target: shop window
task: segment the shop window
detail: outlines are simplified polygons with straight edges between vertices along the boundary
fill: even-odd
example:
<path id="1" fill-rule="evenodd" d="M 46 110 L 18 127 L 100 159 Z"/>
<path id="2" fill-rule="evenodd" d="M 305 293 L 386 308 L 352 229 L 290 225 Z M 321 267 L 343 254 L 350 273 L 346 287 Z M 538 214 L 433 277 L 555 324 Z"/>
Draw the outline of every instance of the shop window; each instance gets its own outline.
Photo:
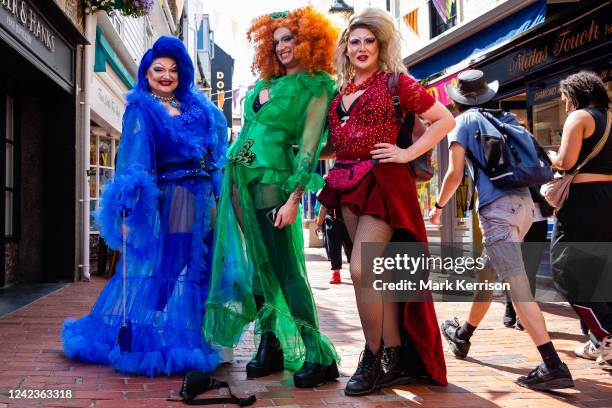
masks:
<path id="1" fill-rule="evenodd" d="M 533 134 L 541 145 L 546 149 L 557 150 L 560 146 L 563 128 L 567 115 L 564 104 L 561 100 L 558 81 L 554 85 L 546 87 L 538 87 L 533 90 L 533 98 L 534 100 L 532 109 L 533 115 Z M 612 97 L 612 80 L 605 83 L 608 95 Z M 605 73 L 597 73 L 605 79 Z"/>
<path id="2" fill-rule="evenodd" d="M 5 151 L 5 179 L 4 183 L 5 201 L 5 237 L 11 237 L 16 238 L 17 234 L 18 207 L 16 202 L 18 196 L 16 170 L 17 169 L 16 156 L 15 122 L 14 101 L 13 96 L 6 96 L 6 108 Z"/>
<path id="3" fill-rule="evenodd" d="M 560 98 L 550 100 L 539 103 L 533 104 L 533 134 L 544 149 L 557 149 L 560 145 L 563 125 L 567 116 L 565 111 L 565 107 Z"/>
<path id="4" fill-rule="evenodd" d="M 105 186 L 114 177 L 115 163 L 115 156 L 118 145 L 118 139 L 106 133 L 104 129 L 96 126 L 92 123 L 92 130 L 90 142 L 90 163 L 89 180 L 90 202 L 90 229 L 93 233 L 98 231 L 98 227 L 95 223 L 94 218 L 94 212 L 99 206 L 99 201 Z"/>
<path id="5" fill-rule="evenodd" d="M 432 2 L 430 0 L 429 4 L 430 30 L 430 38 L 432 39 L 453 27 L 457 24 L 457 12 L 456 1 L 453 2 L 451 6 L 450 16 L 445 23 L 441 16 L 439 14 Z"/>

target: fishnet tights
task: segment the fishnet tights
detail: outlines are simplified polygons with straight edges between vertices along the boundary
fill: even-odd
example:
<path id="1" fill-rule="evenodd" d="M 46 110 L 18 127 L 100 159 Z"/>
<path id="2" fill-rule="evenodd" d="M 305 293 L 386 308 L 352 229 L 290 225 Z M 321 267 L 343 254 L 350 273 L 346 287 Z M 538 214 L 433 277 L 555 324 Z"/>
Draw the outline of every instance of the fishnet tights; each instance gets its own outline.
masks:
<path id="1" fill-rule="evenodd" d="M 380 349 L 382 341 L 387 348 L 401 345 L 401 341 L 398 324 L 399 320 L 399 305 L 395 302 L 382 302 L 382 295 L 379 301 L 373 302 L 366 302 L 362 300 L 361 291 L 361 278 L 362 274 L 361 255 L 361 243 L 376 242 L 384 243 L 389 242 L 393 234 L 393 228 L 380 219 L 369 215 L 357 216 L 344 205 L 341 209 L 343 218 L 349 234 L 353 242 L 353 249 L 351 254 L 350 271 L 355 293 L 358 310 L 367 345 L 370 350 L 375 353 Z M 362 271 L 366 273 L 373 273 L 370 271 Z"/>

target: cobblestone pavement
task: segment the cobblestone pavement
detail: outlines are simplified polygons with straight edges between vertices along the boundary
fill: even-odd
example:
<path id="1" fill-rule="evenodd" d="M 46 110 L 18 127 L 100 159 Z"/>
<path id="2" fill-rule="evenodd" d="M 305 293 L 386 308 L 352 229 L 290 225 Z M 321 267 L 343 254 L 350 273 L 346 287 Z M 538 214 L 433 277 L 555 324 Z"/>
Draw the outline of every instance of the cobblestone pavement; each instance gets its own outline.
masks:
<path id="1" fill-rule="evenodd" d="M 340 380 L 315 389 L 300 390 L 293 387 L 291 373 L 286 372 L 255 380 L 246 380 L 244 366 L 255 351 L 251 334 L 247 333 L 236 350 L 233 364 L 223 365 L 214 376 L 228 381 L 236 394 L 257 393 L 257 406 L 332 407 L 515 407 L 612 407 L 612 374 L 593 367 L 593 362 L 576 358 L 572 350 L 586 339 L 580 333 L 578 321 L 569 307 L 563 304 L 547 304 L 543 306 L 549 330 L 562 359 L 567 362 L 574 376 L 576 388 L 556 393 L 532 392 L 513 383 L 517 376 L 526 374 L 539 363 L 539 358 L 526 333 L 502 327 L 501 321 L 504 305 L 495 302 L 472 340 L 471 356 L 464 361 L 457 360 L 446 350 L 449 387 L 436 386 L 422 380 L 411 385 L 387 389 L 365 397 L 344 397 L 343 389 L 348 378 L 354 371 L 364 342 L 354 301 L 353 289 L 345 266 L 342 285 L 329 285 L 329 265 L 321 249 L 307 249 L 309 277 L 317 304 L 322 331 L 332 339 L 342 359 Z M 145 407 L 150 408 L 184 406 L 177 402 L 168 402 L 167 397 L 175 397 L 181 383 L 181 377 L 146 378 L 126 376 L 106 367 L 81 364 L 67 359 L 63 356 L 59 333 L 63 319 L 70 316 L 80 316 L 91 307 L 106 280 L 98 278 L 88 283 L 82 282 L 74 283 L 0 319 L 0 407 Z M 9 389 L 71 390 L 74 398 L 61 400 L 23 399 L 9 399 Z M 441 303 L 436 305 L 438 320 L 467 316 L 469 303 Z M 211 391 L 210 396 L 224 392 Z"/>

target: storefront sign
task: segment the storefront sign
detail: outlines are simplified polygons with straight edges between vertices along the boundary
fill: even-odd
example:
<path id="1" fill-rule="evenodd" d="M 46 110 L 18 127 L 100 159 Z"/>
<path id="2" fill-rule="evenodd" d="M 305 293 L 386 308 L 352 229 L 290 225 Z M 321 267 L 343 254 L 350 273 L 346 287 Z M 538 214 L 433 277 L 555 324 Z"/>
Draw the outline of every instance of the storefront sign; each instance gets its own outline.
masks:
<path id="1" fill-rule="evenodd" d="M 122 126 L 122 117 L 125 110 L 125 104 L 123 100 L 110 91 L 104 83 L 99 79 L 98 79 L 96 74 L 93 79 L 91 88 L 92 92 L 91 109 L 118 132 L 121 132 Z"/>
<path id="2" fill-rule="evenodd" d="M 554 99 L 560 99 L 560 81 L 571 74 L 584 70 L 594 71 L 604 82 L 612 81 L 612 70 L 609 66 L 608 59 L 604 57 L 596 60 L 591 60 L 584 64 L 572 66 L 570 70 L 565 70 L 557 75 L 538 82 L 528 88 L 528 101 L 529 105 L 541 103 Z"/>
<path id="3" fill-rule="evenodd" d="M 37 12 L 25 1 L 13 0 L 1 0 L 0 5 L 13 15 L 14 19 L 13 21 L 20 24 L 24 27 L 14 27 L 15 31 L 27 39 L 29 39 L 22 29 L 25 29 L 48 49 L 53 52 L 55 49 L 55 35 L 46 25 L 41 19 Z"/>
<path id="4" fill-rule="evenodd" d="M 452 100 L 448 96 L 445 89 L 445 85 L 449 84 L 452 86 L 456 86 L 457 82 L 457 78 L 459 74 L 463 70 L 442 79 L 438 81 L 434 82 L 426 87 L 427 92 L 431 95 L 437 100 L 444 105 L 448 105 L 452 103 Z"/>
<path id="5" fill-rule="evenodd" d="M 0 37 L 7 37 L 16 40 L 23 48 L 32 53 L 34 57 L 47 66 L 72 86 L 74 81 L 72 68 L 73 64 L 73 49 L 58 35 L 52 26 L 32 4 L 30 0 L 0 0 Z"/>
<path id="6" fill-rule="evenodd" d="M 595 15 L 582 20 L 569 27 L 562 27 L 533 44 L 508 55 L 481 68 L 485 73 L 487 77 L 496 79 L 503 83 L 525 76 L 541 68 L 599 45 L 609 42 L 612 37 L 612 8 L 608 7 L 601 14 Z"/>
<path id="7" fill-rule="evenodd" d="M 213 97 L 212 99 L 223 112 L 227 122 L 228 128 L 232 128 L 232 79 L 234 60 L 231 56 L 226 53 L 222 48 L 215 44 L 214 57 L 211 65 L 212 77 L 211 82 Z"/>

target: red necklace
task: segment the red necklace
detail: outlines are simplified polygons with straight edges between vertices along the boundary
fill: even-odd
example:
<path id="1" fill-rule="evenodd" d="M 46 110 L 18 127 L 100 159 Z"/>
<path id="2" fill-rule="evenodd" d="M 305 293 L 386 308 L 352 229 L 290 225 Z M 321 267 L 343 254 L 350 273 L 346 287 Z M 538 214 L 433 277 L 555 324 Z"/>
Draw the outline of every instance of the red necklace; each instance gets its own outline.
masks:
<path id="1" fill-rule="evenodd" d="M 354 78 L 350 79 L 352 80 L 346 84 L 343 90 L 343 95 L 348 95 L 367 88 L 367 87 L 373 83 L 376 78 L 379 71 L 375 71 L 369 78 L 357 85 L 354 84 Z"/>

